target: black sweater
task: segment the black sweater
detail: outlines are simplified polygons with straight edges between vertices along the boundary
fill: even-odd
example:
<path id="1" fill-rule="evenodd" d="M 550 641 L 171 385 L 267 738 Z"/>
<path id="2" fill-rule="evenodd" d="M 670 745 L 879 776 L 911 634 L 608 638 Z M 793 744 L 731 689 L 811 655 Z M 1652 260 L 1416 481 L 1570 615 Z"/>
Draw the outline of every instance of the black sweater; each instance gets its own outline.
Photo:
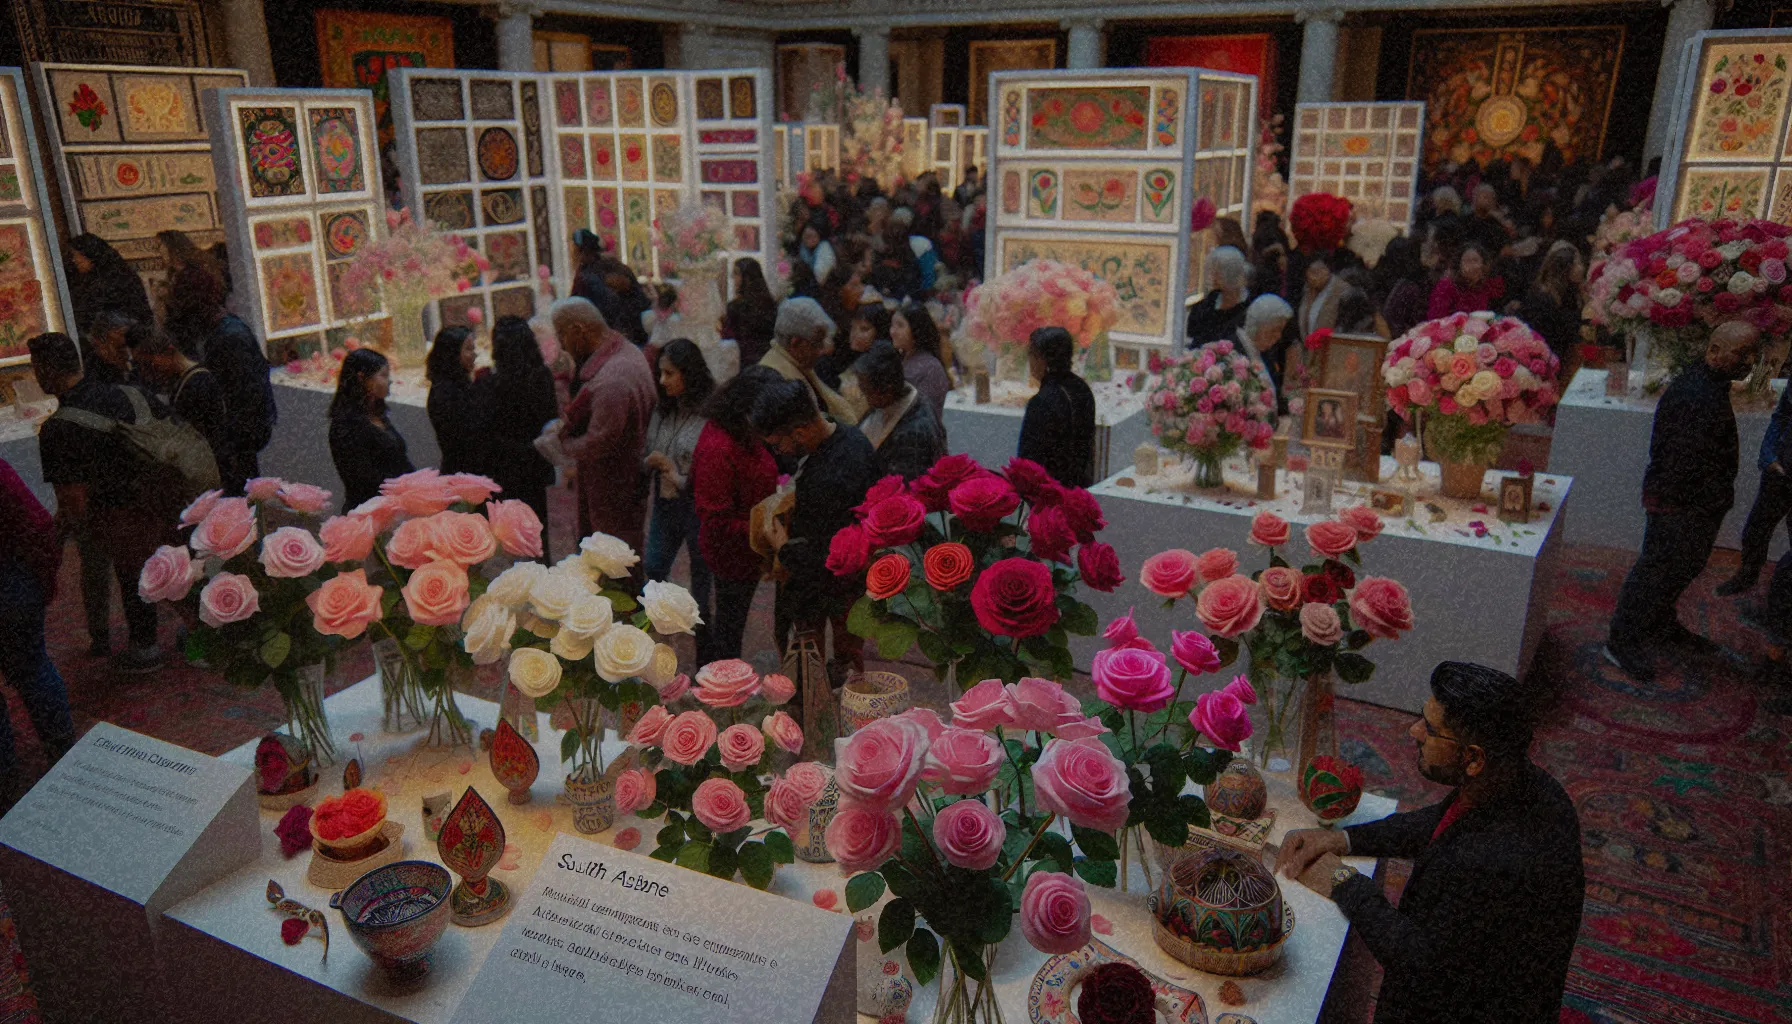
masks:
<path id="1" fill-rule="evenodd" d="M 1721 516 L 1732 507 L 1740 454 L 1738 430 L 1730 397 L 1730 380 L 1721 377 L 1701 361 L 1681 372 L 1663 392 L 1653 420 L 1649 463 L 1642 483 L 1643 506 L 1647 512 Z"/>
<path id="2" fill-rule="evenodd" d="M 489 433 L 490 414 L 473 381 L 432 381 L 427 400 L 427 412 L 441 452 L 441 473 L 488 473 L 486 445 Z"/>
<path id="3" fill-rule="evenodd" d="M 414 467 L 409 460 L 405 441 L 386 418 L 378 427 L 365 416 L 345 416 L 331 419 L 328 439 L 332 460 L 343 485 L 343 512 L 348 511 L 377 495 L 382 481 L 413 471 Z"/>
<path id="4" fill-rule="evenodd" d="M 1018 456 L 1040 463 L 1060 484 L 1069 487 L 1087 487 L 1093 484 L 1094 461 L 1095 405 L 1093 393 L 1088 384 L 1072 372 L 1046 373 L 1037 394 L 1026 405 L 1018 446 Z"/>
<path id="5" fill-rule="evenodd" d="M 838 578 L 825 566 L 833 536 L 840 530 L 856 522 L 855 507 L 861 503 L 875 478 L 875 454 L 868 439 L 855 427 L 838 423 L 830 436 L 804 462 L 796 478 L 793 508 L 789 519 L 788 540 L 780 552 L 780 560 L 790 576 L 778 595 L 794 621 L 801 623 L 824 620 L 847 611 L 864 586 L 863 577 Z"/>

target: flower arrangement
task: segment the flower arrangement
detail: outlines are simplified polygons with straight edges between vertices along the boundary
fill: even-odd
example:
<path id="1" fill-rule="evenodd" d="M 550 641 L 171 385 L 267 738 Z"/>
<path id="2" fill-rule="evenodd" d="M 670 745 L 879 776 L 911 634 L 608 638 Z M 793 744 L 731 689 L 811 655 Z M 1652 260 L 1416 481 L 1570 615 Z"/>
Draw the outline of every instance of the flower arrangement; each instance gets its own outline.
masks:
<path id="1" fill-rule="evenodd" d="M 1325 193 L 1310 193 L 1296 199 L 1289 210 L 1289 223 L 1297 245 L 1310 251 L 1332 251 L 1342 244 L 1349 230 L 1352 214 L 1352 205 L 1348 199 Z"/>
<path id="2" fill-rule="evenodd" d="M 840 178 L 851 185 L 868 178 L 890 190 L 903 184 L 902 163 L 904 144 L 902 132 L 903 111 L 899 103 L 886 97 L 881 87 L 864 92 L 855 83 L 845 82 L 841 87 Z"/>
<path id="3" fill-rule="evenodd" d="M 389 308 L 416 308 L 431 300 L 467 291 L 476 275 L 490 270 L 490 262 L 456 234 L 439 232 L 414 220 L 408 210 L 386 212 L 387 233 L 383 238 L 367 240 L 338 280 L 345 307 L 377 310 L 383 302 Z"/>
<path id="4" fill-rule="evenodd" d="M 859 520 L 833 536 L 827 566 L 838 576 L 866 575 L 866 594 L 851 609 L 847 627 L 856 635 L 875 640 L 882 658 L 897 658 L 917 643 L 942 676 L 1016 680 L 1034 670 L 1067 680 L 1073 671 L 1068 634 L 1093 635 L 1098 624 L 1095 612 L 1074 596 L 1077 583 L 1112 592 L 1123 580 L 1113 548 L 1094 537 L 1106 524 L 1097 500 L 1083 488 L 1063 488 L 1039 464 L 1016 458 L 1000 474 L 986 469 L 966 454 L 947 455 L 909 486 L 893 475 L 875 484 L 857 511 Z"/>
<path id="5" fill-rule="evenodd" d="M 1490 463 L 1497 456 L 1509 425 L 1540 422 L 1559 399 L 1555 381 L 1560 362 L 1540 335 L 1515 317 L 1497 317 L 1485 311 L 1455 314 L 1416 325 L 1388 348 L 1381 371 L 1387 386 L 1387 400 L 1394 411 L 1410 422 L 1416 409 L 1426 411 L 1426 439 L 1438 455 L 1453 462 Z"/>
<path id="6" fill-rule="evenodd" d="M 1244 445 L 1257 450 L 1269 447 L 1277 422 L 1275 391 L 1263 365 L 1242 352 L 1234 341 L 1222 340 L 1208 343 L 1182 359 L 1166 360 L 1154 352 L 1150 358 L 1146 410 L 1152 433 L 1164 447 L 1193 455 L 1203 468 L 1197 482 L 1202 486 L 1219 486 L 1219 463 Z"/>
<path id="7" fill-rule="evenodd" d="M 1653 233 L 1653 193 L 1645 201 L 1629 209 L 1608 211 L 1602 218 L 1591 240 L 1591 250 L 1596 266 L 1599 260 L 1610 256 L 1625 244 L 1645 237 Z"/>
<path id="8" fill-rule="evenodd" d="M 1259 137 L 1252 170 L 1253 178 L 1251 191 L 1253 215 L 1258 211 L 1269 210 L 1280 215 L 1287 207 L 1288 186 L 1278 167 L 1277 156 L 1286 149 L 1278 140 L 1283 128 L 1284 114 L 1278 113 L 1260 122 Z"/>
<path id="9" fill-rule="evenodd" d="M 1673 373 L 1701 359 L 1712 329 L 1725 321 L 1743 319 L 1757 328 L 1765 341 L 1780 340 L 1792 333 L 1792 282 L 1788 282 L 1788 226 L 1761 219 L 1705 221 L 1690 218 L 1661 231 L 1617 245 L 1606 259 L 1595 262 L 1588 276 L 1589 312 L 1594 322 L 1617 332 L 1649 335 L 1658 353 L 1664 352 Z"/>
<path id="10" fill-rule="evenodd" d="M 1042 326 L 1062 326 L 1070 332 L 1079 352 L 1085 352 L 1119 321 L 1119 298 L 1113 285 L 1081 267 L 1052 260 L 1032 260 L 970 289 L 964 296 L 964 316 L 960 337 L 969 341 L 967 357 L 993 348 L 1010 376 L 1024 376 L 1025 359 L 1031 333 Z"/>
<path id="11" fill-rule="evenodd" d="M 708 203 L 688 202 L 654 220 L 653 241 L 659 252 L 663 271 L 675 275 L 691 268 L 710 264 L 727 253 L 733 246 L 732 228 L 725 211 Z"/>

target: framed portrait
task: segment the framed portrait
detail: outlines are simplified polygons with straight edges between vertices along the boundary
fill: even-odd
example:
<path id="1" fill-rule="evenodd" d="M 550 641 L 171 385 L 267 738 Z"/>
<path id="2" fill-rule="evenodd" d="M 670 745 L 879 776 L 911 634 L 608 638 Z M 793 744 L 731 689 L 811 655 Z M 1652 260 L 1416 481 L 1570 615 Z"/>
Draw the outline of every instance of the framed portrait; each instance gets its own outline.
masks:
<path id="1" fill-rule="evenodd" d="M 1301 515 L 1330 515 L 1332 510 L 1332 497 L 1333 485 L 1331 476 L 1328 472 L 1308 470 L 1303 476 Z"/>
<path id="2" fill-rule="evenodd" d="M 1385 383 L 1381 368 L 1389 341 L 1373 335 L 1344 335 L 1334 334 L 1328 340 L 1320 357 L 1318 380 L 1324 389 L 1354 392 L 1358 397 L 1358 412 L 1366 419 L 1380 420 L 1384 414 Z"/>
<path id="3" fill-rule="evenodd" d="M 1359 398 L 1356 392 L 1326 388 L 1309 388 L 1305 393 L 1305 407 L 1303 411 L 1303 442 L 1310 447 L 1319 447 L 1352 449 L 1356 447 Z"/>
<path id="4" fill-rule="evenodd" d="M 1506 476 L 1501 478 L 1499 492 L 1499 518 L 1504 522 L 1529 523 L 1532 504 L 1532 490 L 1533 478 L 1528 476 Z"/>

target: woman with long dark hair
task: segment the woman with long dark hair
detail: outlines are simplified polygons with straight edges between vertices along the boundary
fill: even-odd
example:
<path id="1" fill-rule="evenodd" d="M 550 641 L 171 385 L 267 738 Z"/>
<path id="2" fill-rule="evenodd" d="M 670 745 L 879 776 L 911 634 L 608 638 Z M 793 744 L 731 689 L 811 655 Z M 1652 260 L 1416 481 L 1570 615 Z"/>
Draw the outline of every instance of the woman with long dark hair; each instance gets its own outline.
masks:
<path id="1" fill-rule="evenodd" d="M 1505 288 L 1502 278 L 1492 273 L 1492 262 L 1487 250 L 1477 243 L 1470 242 L 1460 248 L 1452 264 L 1453 271 L 1440 279 L 1432 291 L 1427 310 L 1427 319 L 1435 319 L 1459 312 L 1474 312 L 1494 309 L 1497 302 L 1504 296 Z"/>
<path id="2" fill-rule="evenodd" d="M 472 329 L 462 326 L 444 328 L 437 334 L 427 358 L 426 373 L 430 386 L 426 408 L 441 452 L 441 472 L 446 473 L 484 473 L 486 461 L 483 456 L 484 441 L 488 433 L 489 410 L 479 402 L 474 389 L 472 373 L 477 356 Z"/>
<path id="3" fill-rule="evenodd" d="M 500 484 L 503 498 L 524 500 L 544 525 L 548 523 L 547 488 L 555 482 L 554 466 L 533 446 L 545 425 L 557 416 L 554 376 L 544 362 L 538 339 L 529 323 L 520 317 L 511 315 L 498 318 L 492 331 L 493 371 L 474 382 L 474 395 L 490 417 L 486 440 L 486 474 Z"/>
<path id="4" fill-rule="evenodd" d="M 388 418 L 386 399 L 390 389 L 390 365 L 385 356 L 371 349 L 364 348 L 349 352 L 341 364 L 337 389 L 330 407 L 329 446 L 334 466 L 342 483 L 343 511 L 351 510 L 377 495 L 382 481 L 413 471 L 405 441 Z"/>
<path id="5" fill-rule="evenodd" d="M 668 580 L 680 548 L 688 544 L 690 552 L 690 590 L 708 621 L 711 590 L 710 573 L 704 563 L 698 538 L 699 528 L 691 488 L 692 465 L 704 422 L 700 409 L 713 390 L 713 380 L 701 351 L 690 339 L 680 338 L 669 341 L 658 357 L 658 401 L 650 420 L 642 465 L 650 480 L 651 512 L 642 569 L 650 580 Z M 697 635 L 699 664 L 708 663 L 706 629 L 701 626 Z"/>
<path id="6" fill-rule="evenodd" d="M 752 510 L 777 487 L 778 467 L 752 426 L 748 415 L 764 386 L 784 379 L 773 368 L 752 365 L 722 386 L 707 400 L 702 410 L 705 420 L 692 463 L 692 496 L 699 524 L 699 548 L 713 579 L 715 602 L 709 638 L 709 660 L 740 657 L 743 631 L 764 569 L 761 556 L 754 550 L 750 538 Z"/>
<path id="7" fill-rule="evenodd" d="M 185 347 L 189 339 L 205 335 L 213 324 L 212 307 L 222 308 L 227 295 L 222 272 L 211 255 L 201 249 L 182 231 L 170 229 L 158 232 L 156 237 L 167 265 L 168 289 L 164 310 L 164 324 Z"/>
<path id="8" fill-rule="evenodd" d="M 925 307 L 911 302 L 903 306 L 892 315 L 890 323 L 890 337 L 895 350 L 904 357 L 904 373 L 906 380 L 916 388 L 931 408 L 944 431 L 944 405 L 951 388 L 951 380 L 941 358 L 941 338 L 937 325 Z"/>
<path id="9" fill-rule="evenodd" d="M 1375 269 L 1376 289 L 1383 297 L 1381 312 L 1393 337 L 1399 337 L 1412 327 L 1426 319 L 1430 283 L 1427 272 L 1420 258 L 1420 245 L 1413 237 L 1403 235 L 1390 240 Z"/>
<path id="10" fill-rule="evenodd" d="M 740 354 L 741 367 L 755 365 L 769 349 L 773 335 L 777 309 L 777 303 L 768 287 L 759 261 L 752 257 L 740 257 L 733 265 L 734 297 L 726 306 L 723 324 L 723 335 L 736 341 Z"/>
<path id="11" fill-rule="evenodd" d="M 1542 336 L 1561 362 L 1562 372 L 1567 373 L 1580 336 L 1581 285 L 1585 278 L 1586 266 L 1575 244 L 1559 239 L 1549 249 L 1543 259 L 1535 279 L 1525 295 L 1517 316 Z"/>
<path id="12" fill-rule="evenodd" d="M 94 318 L 102 312 L 121 312 L 140 324 L 154 324 L 154 316 L 142 280 L 115 248 L 95 234 L 83 233 L 69 240 L 64 262 L 77 329 L 84 338 Z"/>

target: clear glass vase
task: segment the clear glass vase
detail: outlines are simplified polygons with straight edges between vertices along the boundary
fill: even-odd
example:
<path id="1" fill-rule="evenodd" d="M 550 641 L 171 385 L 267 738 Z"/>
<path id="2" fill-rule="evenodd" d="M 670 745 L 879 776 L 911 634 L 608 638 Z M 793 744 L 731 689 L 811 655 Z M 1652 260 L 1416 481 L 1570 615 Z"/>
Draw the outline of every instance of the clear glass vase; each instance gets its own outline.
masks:
<path id="1" fill-rule="evenodd" d="M 276 676 L 275 685 L 282 699 L 288 734 L 310 752 L 313 766 L 326 766 L 335 763 L 336 752 L 324 709 L 324 684 L 334 664 L 328 660 L 300 667 L 295 674 Z"/>
<path id="2" fill-rule="evenodd" d="M 1002 1024 L 1004 1019 L 997 999 L 993 977 L 997 946 L 986 946 L 981 954 L 983 971 L 981 979 L 974 977 L 962 970 L 956 949 L 948 944 L 939 977 L 939 996 L 932 1019 L 933 1024 Z"/>
<path id="3" fill-rule="evenodd" d="M 424 683 L 422 689 L 427 704 L 426 711 L 428 727 L 427 746 L 449 748 L 472 745 L 472 725 L 454 702 L 455 682 L 464 675 L 471 674 L 471 668 L 452 664 L 438 683 Z"/>
<path id="4" fill-rule="evenodd" d="M 1197 489 L 1212 489 L 1224 486 L 1222 458 L 1215 452 L 1196 452 L 1193 457 L 1195 470 L 1193 482 Z"/>
<path id="5" fill-rule="evenodd" d="M 428 716 L 429 698 L 418 682 L 417 676 L 404 656 L 397 640 L 388 638 L 374 642 L 373 649 L 380 678 L 383 710 L 382 727 L 386 732 L 398 733 L 424 725 Z"/>

